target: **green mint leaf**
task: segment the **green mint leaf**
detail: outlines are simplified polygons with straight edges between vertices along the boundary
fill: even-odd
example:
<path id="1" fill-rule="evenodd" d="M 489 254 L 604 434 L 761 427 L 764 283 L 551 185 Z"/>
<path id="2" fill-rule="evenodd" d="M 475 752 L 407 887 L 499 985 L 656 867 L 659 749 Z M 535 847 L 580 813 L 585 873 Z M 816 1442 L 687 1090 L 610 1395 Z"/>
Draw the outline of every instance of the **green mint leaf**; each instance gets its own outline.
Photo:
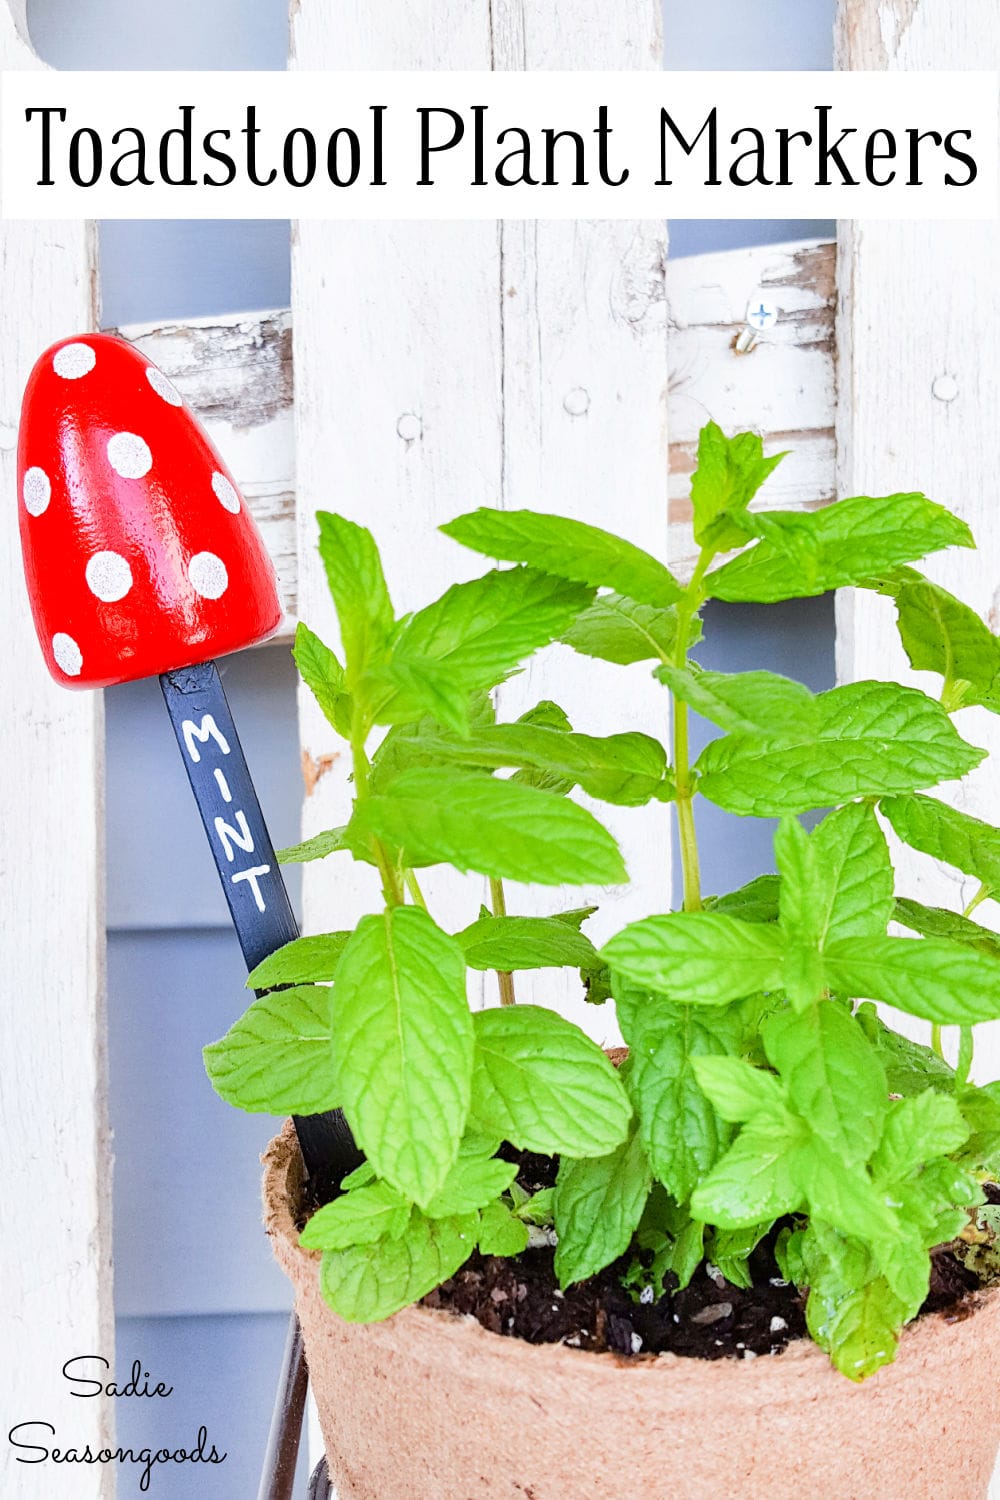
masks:
<path id="1" fill-rule="evenodd" d="M 699 546 L 711 546 L 720 551 L 741 545 L 749 535 L 743 516 L 751 499 L 785 454 L 780 454 L 764 459 L 761 439 L 756 433 L 744 432 L 728 439 L 715 422 L 709 422 L 700 430 L 697 467 L 691 480 L 691 499 L 694 521 L 694 537 Z"/>
<path id="2" fill-rule="evenodd" d="M 780 879 L 775 875 L 765 875 L 756 878 L 734 892 L 716 897 L 703 898 L 703 909 L 738 918 L 743 921 L 768 923 L 778 921 Z"/>
<path id="3" fill-rule="evenodd" d="M 701 1088 L 723 1120 L 732 1123 L 747 1122 L 761 1115 L 776 1119 L 782 1118 L 786 1092 L 775 1075 L 740 1058 L 707 1055 L 693 1059 L 693 1069 Z"/>
<path id="4" fill-rule="evenodd" d="M 300 675 L 313 694 L 325 717 L 343 738 L 348 739 L 351 732 L 352 700 L 346 689 L 345 672 L 334 652 L 328 647 L 301 621 L 296 630 L 293 656 Z"/>
<path id="5" fill-rule="evenodd" d="M 578 1161 L 564 1157 L 560 1164 L 554 1196 L 554 1216 L 558 1239 L 555 1257 L 555 1272 L 562 1289 L 594 1275 L 625 1252 L 638 1225 L 651 1188 L 651 1172 L 637 1132 L 607 1156 Z"/>
<path id="6" fill-rule="evenodd" d="M 942 1024 L 970 1025 L 1000 1017 L 1000 961 L 948 939 L 911 939 L 887 937 L 851 940 L 829 945 L 823 961 L 830 988 L 840 994 L 887 1002 L 911 1015 Z"/>
<path id="7" fill-rule="evenodd" d="M 354 1188 L 368 1186 L 376 1180 L 376 1175 L 370 1162 L 363 1161 L 358 1167 L 341 1179 L 340 1187 L 342 1192 L 346 1193 Z"/>
<path id="8" fill-rule="evenodd" d="M 465 966 L 460 947 L 418 907 L 401 907 L 363 918 L 346 946 L 338 968 L 333 1016 L 333 1036 L 339 1098 L 358 1141 L 379 1176 L 424 1208 L 442 1186 L 456 1158 L 468 1114 L 473 1053 L 473 1029 L 465 991 Z"/>
<path id="9" fill-rule="evenodd" d="M 809 836 L 795 818 L 784 817 L 775 838 L 775 854 L 781 877 L 779 902 L 781 930 L 787 945 L 783 987 L 797 1010 L 823 997 L 825 982 L 820 956 L 827 943 L 855 936 L 884 935 L 894 907 L 893 873 L 886 842 L 871 807 L 853 802 L 826 817 Z"/>
<path id="10" fill-rule="evenodd" d="M 709 913 L 683 913 L 645 918 L 627 927 L 607 944 L 600 954 L 612 970 L 679 1003 L 719 1005 L 761 991 L 782 987 L 783 953 L 780 935 L 766 927 L 713 912 Z"/>
<path id="11" fill-rule="evenodd" d="M 792 1168 L 799 1182 L 803 1200 L 812 1215 L 829 1222 L 848 1235 L 856 1237 L 872 1245 L 878 1252 L 887 1274 L 891 1270 L 885 1262 L 885 1251 L 902 1240 L 901 1219 L 887 1201 L 885 1193 L 874 1187 L 866 1169 L 862 1166 L 848 1168 L 842 1157 L 815 1134 L 811 1134 L 795 1154 Z"/>
<path id="12" fill-rule="evenodd" d="M 603 1051 L 575 1026 L 550 1010 L 530 1005 L 484 1010 L 475 1015 L 476 1050 L 471 1109 L 473 1123 L 488 1133 L 498 1134 L 520 1149 L 579 1158 L 604 1155 L 616 1148 L 625 1137 L 632 1112 L 623 1084 Z"/>
<path id="13" fill-rule="evenodd" d="M 791 679 L 764 670 L 730 674 L 711 671 L 691 666 L 683 668 L 665 664 L 655 669 L 654 675 L 668 686 L 676 697 L 725 730 L 734 733 L 773 733 L 775 724 L 781 724 L 783 733 L 790 734 L 797 729 L 807 736 L 815 735 L 818 719 L 817 700 L 807 688 Z"/>
<path id="14" fill-rule="evenodd" d="M 572 725 L 565 711 L 557 704 L 551 700 L 541 700 L 515 720 L 517 724 L 528 725 L 565 732 L 572 732 Z"/>
<path id="15" fill-rule="evenodd" d="M 555 1188 L 547 1188 L 540 1190 L 529 1196 L 515 1208 L 516 1216 L 526 1222 L 541 1226 L 551 1226 L 553 1222 Z"/>
<path id="16" fill-rule="evenodd" d="M 749 1227 L 766 1220 L 772 1221 L 799 1208 L 803 1199 L 796 1171 L 796 1155 L 803 1137 L 803 1126 L 785 1112 L 781 1117 L 760 1116 L 742 1129 L 738 1137 L 691 1196 L 691 1213 L 696 1218 L 728 1230 Z"/>
<path id="17" fill-rule="evenodd" d="M 948 1089 L 954 1086 L 954 1070 L 928 1046 L 915 1042 L 886 1026 L 879 1016 L 873 1003 L 865 1002 L 856 1009 L 855 1018 L 875 1048 L 885 1070 L 889 1092 L 909 1097 L 919 1093 L 933 1084 Z"/>
<path id="18" fill-rule="evenodd" d="M 484 1207 L 508 1189 L 516 1176 L 518 1169 L 516 1164 L 501 1160 L 470 1156 L 459 1156 L 441 1187 L 427 1205 L 426 1212 L 429 1217 L 439 1218 L 468 1213 Z"/>
<path id="19" fill-rule="evenodd" d="M 498 970 L 506 972 L 549 967 L 568 967 L 589 968 L 598 965 L 597 953 L 589 939 L 564 920 L 551 918 L 504 916 L 489 916 L 478 920 L 456 935 L 469 967 L 478 970 Z"/>
<path id="20" fill-rule="evenodd" d="M 577 784 L 594 798 L 623 805 L 639 806 L 654 798 L 667 801 L 675 794 L 663 746 L 650 736 L 634 731 L 601 738 L 521 723 L 482 727 L 463 738 L 431 737 L 426 743 L 429 750 L 442 758 L 494 768 L 531 768 L 549 779 L 545 784 L 549 789 L 561 791 Z"/>
<path id="21" fill-rule="evenodd" d="M 509 1257 L 518 1255 L 527 1248 L 529 1237 L 528 1226 L 512 1214 L 507 1205 L 500 1201 L 489 1204 L 482 1211 L 480 1216 L 479 1247 L 482 1254 Z"/>
<path id="22" fill-rule="evenodd" d="M 340 1317 L 349 1322 L 368 1323 L 382 1320 L 415 1302 L 453 1275 L 475 1249 L 479 1231 L 478 1213 L 432 1220 L 414 1209 L 404 1233 L 397 1239 L 385 1238 L 375 1244 L 353 1246 L 345 1250 L 323 1253 L 319 1282 L 326 1301 Z"/>
<path id="23" fill-rule="evenodd" d="M 902 1325 L 916 1313 L 926 1293 L 928 1281 L 928 1257 L 917 1242 L 905 1236 L 893 1250 L 895 1280 L 907 1285 L 910 1295 L 905 1297 L 880 1271 L 879 1258 L 866 1243 L 847 1235 L 817 1217 L 797 1237 L 800 1248 L 797 1284 L 810 1286 L 806 1320 L 813 1338 L 830 1353 L 836 1367 L 855 1381 L 862 1379 L 893 1359 Z"/>
<path id="24" fill-rule="evenodd" d="M 995 1178 L 1000 1164 L 997 1159 L 1000 1152 L 1000 1092 L 995 1084 L 984 1088 L 966 1086 L 956 1098 L 970 1135 L 959 1153 L 959 1160 L 976 1168 L 986 1170 Z"/>
<path id="25" fill-rule="evenodd" d="M 816 1341 L 829 1352 L 834 1366 L 849 1379 L 857 1382 L 865 1379 L 895 1359 L 900 1334 L 907 1315 L 906 1305 L 892 1290 L 885 1278 L 876 1277 L 837 1301 L 833 1306 L 822 1305 L 822 1313 L 812 1319 L 821 1335 Z M 810 1291 L 809 1304 L 821 1295 Z"/>
<path id="26" fill-rule="evenodd" d="M 345 687 L 352 693 L 360 677 L 385 659 L 395 625 L 395 619 L 377 548 L 370 531 L 338 515 L 319 511 L 319 550 L 338 617 L 346 660 Z"/>
<path id="27" fill-rule="evenodd" d="M 620 593 L 610 593 L 596 598 L 562 637 L 562 641 L 580 654 L 622 665 L 651 660 L 663 661 L 673 653 L 676 645 L 677 623 L 676 610 L 672 605 L 662 608 L 640 603 Z M 688 644 L 693 646 L 700 635 L 700 626 L 695 622 Z"/>
<path id="28" fill-rule="evenodd" d="M 1000 830 L 980 820 L 927 796 L 885 798 L 879 806 L 901 841 L 974 877 L 991 890 L 1000 890 Z"/>
<path id="29" fill-rule="evenodd" d="M 770 1221 L 734 1230 L 714 1229 L 705 1250 L 708 1257 L 730 1283 L 750 1291 L 753 1282 L 748 1263 L 749 1256 L 772 1227 Z"/>
<path id="30" fill-rule="evenodd" d="M 576 784 L 576 778 L 543 765 L 535 766 L 521 766 L 511 779 L 520 784 L 524 784 L 559 795 L 564 795 L 571 791 Z M 548 730 L 555 730 L 565 734 L 572 732 L 572 726 L 564 710 L 549 700 L 543 700 L 517 719 L 515 724 L 537 727 Z M 495 759 L 488 751 L 487 758 L 491 768 L 496 768 Z"/>
<path id="31" fill-rule="evenodd" d="M 976 612 L 939 586 L 910 568 L 900 568 L 880 582 L 880 592 L 892 596 L 896 605 L 900 637 L 913 669 L 938 673 L 949 683 L 966 683 L 961 699 L 962 705 L 979 704 L 995 712 L 1000 710 L 1000 642 Z"/>
<path id="32" fill-rule="evenodd" d="M 327 857 L 330 853 L 343 852 L 350 852 L 354 858 L 371 862 L 370 857 L 357 840 L 350 835 L 348 827 L 344 825 L 317 834 L 301 843 L 277 851 L 278 864 L 303 863 Z"/>
<path id="33" fill-rule="evenodd" d="M 773 1015 L 764 1023 L 763 1038 L 768 1060 L 777 1069 L 794 1109 L 849 1167 L 867 1162 L 879 1141 L 888 1108 L 888 1089 L 885 1071 L 864 1032 L 851 1015 L 834 1002 L 823 1001 L 800 1013 L 788 1011 Z"/>
<path id="34" fill-rule="evenodd" d="M 677 1279 L 677 1290 L 683 1290 L 689 1285 L 694 1273 L 704 1257 L 704 1239 L 705 1225 L 699 1221 L 688 1218 L 683 1227 L 675 1237 L 669 1253 L 669 1264 L 667 1268 L 673 1272 Z"/>
<path id="35" fill-rule="evenodd" d="M 411 1215 L 412 1204 L 386 1183 L 376 1182 L 344 1193 L 333 1201 L 324 1205 L 310 1218 L 300 1236 L 300 1242 L 305 1248 L 334 1251 L 357 1245 L 373 1244 L 387 1236 L 396 1240 L 405 1231 Z"/>
<path id="36" fill-rule="evenodd" d="M 483 508 L 441 526 L 442 532 L 473 550 L 505 562 L 524 563 L 592 587 L 607 586 L 638 601 L 661 609 L 679 600 L 682 590 L 665 566 L 642 549 L 602 529 L 569 518 L 526 511 L 505 511 Z"/>
<path id="37" fill-rule="evenodd" d="M 455 704 L 476 689 L 491 689 L 507 679 L 526 657 L 560 637 L 592 599 L 592 591 L 578 583 L 529 568 L 516 568 L 503 571 L 495 570 L 478 579 L 450 587 L 442 597 L 405 621 L 394 643 L 389 673 L 398 688 L 377 710 L 378 723 L 411 722 L 425 712 L 438 714 L 438 700 L 449 687 Z"/>
<path id="38" fill-rule="evenodd" d="M 800 959 L 818 958 L 823 924 L 823 907 L 828 906 L 832 897 L 833 878 L 818 862 L 815 847 L 810 837 L 796 818 L 787 816 L 782 819 L 774 839 L 774 850 L 780 878 L 779 899 L 779 920 L 782 936 L 788 948 L 799 947 L 808 950 Z M 817 998 L 822 989 L 822 975 L 818 971 L 815 976 L 819 988 L 807 986 L 804 994 L 790 993 L 791 1002 L 798 1006 Z M 793 967 L 795 971 L 808 969 L 810 964 L 798 962 Z M 787 988 L 789 976 L 786 971 L 785 982 Z"/>
<path id="39" fill-rule="evenodd" d="M 320 985 L 281 990 L 256 999 L 222 1039 L 202 1049 L 206 1070 L 215 1091 L 227 1102 L 247 1112 L 314 1114 L 338 1107 L 342 1102 L 336 1079 L 331 1033 L 331 990 Z"/>
<path id="40" fill-rule="evenodd" d="M 582 929 L 582 924 L 597 912 L 599 908 L 595 906 L 586 906 L 552 914 L 548 920 L 560 922 L 569 926 L 578 932 Z"/>
<path id="41" fill-rule="evenodd" d="M 890 1190 L 893 1201 L 900 1203 L 900 1216 L 907 1229 L 906 1239 L 919 1250 L 925 1251 L 956 1238 L 968 1223 L 969 1210 L 983 1203 L 984 1197 L 977 1177 L 965 1167 L 945 1157 L 938 1156 L 914 1168 L 908 1179 L 897 1180 Z M 907 1260 L 891 1252 L 882 1256 L 884 1272 L 900 1296 L 912 1296 L 917 1308 L 927 1289 L 926 1258 Z M 920 1284 L 908 1285 L 906 1278 L 915 1277 L 918 1265 L 922 1275 Z"/>
<path id="42" fill-rule="evenodd" d="M 715 1059 L 726 1051 L 726 1044 L 687 1006 L 669 1006 L 655 996 L 649 996 L 643 1005 L 619 1010 L 622 1029 L 630 1048 L 627 1085 L 639 1118 L 641 1142 L 656 1177 L 673 1197 L 685 1202 L 729 1142 L 731 1134 L 701 1086 L 697 1063 L 706 1058 Z"/>
<path id="43" fill-rule="evenodd" d="M 733 602 L 770 602 L 818 595 L 832 589 L 861 584 L 899 564 L 910 562 L 949 545 L 975 546 L 968 525 L 919 493 L 910 493 L 877 498 L 853 497 L 812 513 L 770 511 L 768 518 L 770 540 L 762 540 L 707 576 L 709 596 Z M 777 546 L 772 538 L 780 527 L 801 544 L 797 556 L 793 548 Z M 812 565 L 803 566 L 807 555 Z"/>
<path id="44" fill-rule="evenodd" d="M 367 676 L 363 684 L 374 722 L 381 724 L 409 724 L 426 716 L 462 735 L 468 732 L 470 695 L 466 682 L 455 675 L 448 665 L 434 661 L 395 657 Z"/>
<path id="45" fill-rule="evenodd" d="M 1000 958 L 1000 936 L 959 914 L 943 908 L 929 907 L 908 898 L 898 898 L 895 903 L 893 916 L 895 921 L 924 937 L 942 937 L 963 943 L 994 958 Z"/>
<path id="46" fill-rule="evenodd" d="M 761 735 L 729 735 L 708 744 L 696 764 L 699 791 L 729 812 L 763 817 L 799 813 L 858 797 L 912 791 L 964 775 L 982 760 L 985 753 L 960 739 L 943 707 L 915 689 L 879 682 L 861 682 L 829 690 L 816 698 L 818 720 L 815 735 L 786 734 L 779 728 Z"/>
<path id="47" fill-rule="evenodd" d="M 325 934 L 298 938 L 272 953 L 253 969 L 247 979 L 247 988 L 262 990 L 288 984 L 297 985 L 331 981 L 350 934 L 347 930 Z"/>
<path id="48" fill-rule="evenodd" d="M 592 599 L 592 591 L 583 585 L 531 568 L 496 569 L 476 580 L 451 586 L 441 598 L 411 617 L 400 632 L 393 652 L 402 658 L 429 659 L 445 664 L 455 675 L 465 679 L 470 688 L 491 688 L 503 681 L 522 659 L 558 638 Z"/>
<path id="49" fill-rule="evenodd" d="M 826 884 L 823 892 L 819 926 L 820 946 L 857 936 L 882 936 L 894 914 L 893 871 L 886 841 L 872 807 L 854 802 L 825 817 L 810 835 L 818 869 L 824 872 Z"/>
<path id="50" fill-rule="evenodd" d="M 899 1184 L 933 1159 L 956 1152 L 969 1138 L 970 1129 L 955 1098 L 928 1088 L 915 1097 L 892 1102 L 879 1143 L 871 1164 L 875 1178 L 891 1188 Z"/>
<path id="51" fill-rule="evenodd" d="M 387 791 L 397 776 L 407 769 L 440 765 L 440 759 L 428 745 L 441 733 L 441 721 L 429 714 L 411 724 L 392 726 L 372 756 L 369 789 L 370 795 L 380 795 Z M 460 715 L 463 725 L 462 734 L 466 734 L 471 726 L 480 727 L 494 722 L 495 714 L 489 693 L 479 691 L 470 694 Z"/>
<path id="52" fill-rule="evenodd" d="M 398 776 L 387 794 L 358 805 L 352 823 L 359 833 L 373 833 L 404 853 L 409 868 L 446 863 L 462 871 L 474 870 L 491 877 L 544 884 L 620 884 L 628 877 L 615 840 L 585 808 L 533 788 L 521 786 L 476 773 L 454 770 L 414 769 Z"/>

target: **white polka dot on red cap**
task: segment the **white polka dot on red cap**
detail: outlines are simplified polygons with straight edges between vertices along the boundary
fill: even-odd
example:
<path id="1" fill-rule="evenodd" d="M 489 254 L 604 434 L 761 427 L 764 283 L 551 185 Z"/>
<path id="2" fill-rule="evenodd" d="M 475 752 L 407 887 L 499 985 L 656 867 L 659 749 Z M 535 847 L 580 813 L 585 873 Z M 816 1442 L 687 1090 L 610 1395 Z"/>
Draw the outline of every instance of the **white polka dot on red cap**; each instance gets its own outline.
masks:
<path id="1" fill-rule="evenodd" d="M 105 602 L 115 602 L 126 596 L 132 587 L 133 577 L 130 566 L 126 559 L 116 552 L 108 550 L 95 553 L 87 563 L 85 574 L 89 589 L 97 598 Z"/>
<path id="2" fill-rule="evenodd" d="M 34 466 L 25 471 L 22 484 L 22 495 L 25 507 L 32 516 L 39 516 L 47 509 L 51 496 L 51 484 L 48 476 L 42 468 Z"/>
<path id="3" fill-rule="evenodd" d="M 52 638 L 52 649 L 55 660 L 60 669 L 68 676 L 78 676 L 82 668 L 83 660 L 80 648 L 75 640 L 67 634 L 62 632 L 56 632 Z"/>
<path id="4" fill-rule="evenodd" d="M 164 401 L 173 406 L 180 407 L 183 403 L 183 399 L 173 383 L 156 367 L 151 365 L 145 371 L 146 377 L 151 387 Z"/>
<path id="5" fill-rule="evenodd" d="M 144 477 L 152 466 L 152 455 L 148 444 L 139 436 L 133 433 L 124 431 L 114 434 L 107 442 L 107 454 L 112 467 L 122 477 L 136 479 Z"/>
<path id="6" fill-rule="evenodd" d="M 93 369 L 96 362 L 96 353 L 90 345 L 82 342 L 73 342 L 63 346 L 53 355 L 53 368 L 56 374 L 67 380 L 74 380 L 83 377 Z"/>
<path id="7" fill-rule="evenodd" d="M 222 560 L 215 554 L 206 551 L 193 555 L 188 566 L 188 576 L 194 590 L 202 597 L 215 600 L 220 597 L 228 587 L 228 572 Z"/>
<path id="8" fill-rule="evenodd" d="M 217 498 L 223 507 L 232 514 L 237 514 L 240 509 L 240 498 L 235 488 L 226 476 L 217 470 L 212 476 L 212 488 Z"/>

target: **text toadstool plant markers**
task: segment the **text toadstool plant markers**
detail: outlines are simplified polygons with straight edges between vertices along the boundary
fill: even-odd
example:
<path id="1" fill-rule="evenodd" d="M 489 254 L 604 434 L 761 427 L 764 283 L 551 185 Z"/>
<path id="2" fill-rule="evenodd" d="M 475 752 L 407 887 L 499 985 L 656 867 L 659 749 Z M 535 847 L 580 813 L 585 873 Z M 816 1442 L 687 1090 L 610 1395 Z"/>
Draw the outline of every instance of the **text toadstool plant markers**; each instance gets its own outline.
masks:
<path id="1" fill-rule="evenodd" d="M 282 616 L 273 569 L 259 533 L 219 455 L 169 379 L 139 351 L 115 336 L 89 334 L 53 345 L 37 360 L 24 393 L 18 455 L 19 512 L 26 580 L 39 641 L 52 677 L 67 688 L 95 688 L 158 675 L 248 969 L 297 936 L 297 926 L 213 657 L 253 645 L 273 634 Z M 342 1113 L 295 1118 L 304 1161 L 321 1197 L 360 1160 Z M 297 1439 L 284 1425 L 290 1451 L 273 1457 L 286 1469 L 289 1494 Z M 297 1329 L 292 1331 L 288 1358 L 297 1364 Z"/>

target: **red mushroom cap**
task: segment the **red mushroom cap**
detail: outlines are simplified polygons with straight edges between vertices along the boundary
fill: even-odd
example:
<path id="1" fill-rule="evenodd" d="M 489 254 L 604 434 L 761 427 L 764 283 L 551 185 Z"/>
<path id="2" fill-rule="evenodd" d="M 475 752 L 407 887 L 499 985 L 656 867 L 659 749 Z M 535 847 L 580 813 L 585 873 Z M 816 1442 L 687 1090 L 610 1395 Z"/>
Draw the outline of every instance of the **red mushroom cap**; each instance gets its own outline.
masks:
<path id="1" fill-rule="evenodd" d="M 168 378 L 131 344 L 110 335 L 87 334 L 55 344 L 37 360 L 25 390 L 19 435 L 18 496 L 25 573 L 35 625 L 49 670 L 57 681 L 68 687 L 101 687 L 198 663 L 263 640 L 277 628 L 282 614 L 273 568 L 257 529 L 224 463 Z"/>

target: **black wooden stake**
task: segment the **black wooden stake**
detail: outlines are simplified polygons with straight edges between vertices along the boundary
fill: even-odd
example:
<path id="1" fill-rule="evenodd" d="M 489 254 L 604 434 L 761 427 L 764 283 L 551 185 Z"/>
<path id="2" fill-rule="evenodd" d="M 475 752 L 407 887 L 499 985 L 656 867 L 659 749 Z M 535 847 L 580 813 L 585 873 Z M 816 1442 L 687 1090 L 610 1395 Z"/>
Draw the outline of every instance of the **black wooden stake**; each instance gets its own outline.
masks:
<path id="1" fill-rule="evenodd" d="M 298 935 L 298 928 L 216 665 L 211 661 L 161 675 L 159 681 L 248 970 Z M 306 1387 L 300 1332 L 292 1318 L 260 1491 L 260 1500 L 290 1500 Z M 342 1177 L 360 1163 L 361 1157 L 342 1112 L 332 1111 L 319 1115 L 293 1118 L 313 1196 L 321 1203 L 333 1198 Z"/>

